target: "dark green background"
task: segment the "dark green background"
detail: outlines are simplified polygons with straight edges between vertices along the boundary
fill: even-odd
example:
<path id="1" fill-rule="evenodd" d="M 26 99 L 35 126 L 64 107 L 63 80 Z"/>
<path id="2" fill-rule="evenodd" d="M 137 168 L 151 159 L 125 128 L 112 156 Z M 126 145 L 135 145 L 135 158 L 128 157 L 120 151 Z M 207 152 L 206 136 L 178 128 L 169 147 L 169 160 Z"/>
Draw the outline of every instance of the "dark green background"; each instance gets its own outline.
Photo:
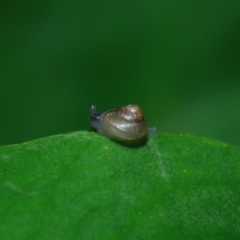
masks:
<path id="1" fill-rule="evenodd" d="M 186 132 L 215 138 L 235 144 L 240 145 L 240 7 L 240 0 L 176 1 L 80 1 L 5 1 L 0 2 L 1 33 L 0 38 L 0 145 L 17 143 L 54 134 L 89 129 L 88 117 L 90 103 L 96 103 L 99 111 L 103 111 L 130 103 L 136 103 L 141 106 L 150 125 L 158 127 L 160 131 Z"/>

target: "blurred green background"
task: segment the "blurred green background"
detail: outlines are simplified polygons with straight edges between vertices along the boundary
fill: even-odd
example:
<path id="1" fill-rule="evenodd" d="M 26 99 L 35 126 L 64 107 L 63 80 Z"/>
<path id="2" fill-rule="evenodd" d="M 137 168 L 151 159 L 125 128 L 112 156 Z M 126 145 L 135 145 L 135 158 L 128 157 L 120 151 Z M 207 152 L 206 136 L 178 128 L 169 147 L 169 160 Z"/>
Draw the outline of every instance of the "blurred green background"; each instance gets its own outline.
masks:
<path id="1" fill-rule="evenodd" d="M 161 131 L 183 132 L 216 138 L 240 146 L 240 4 L 240 0 L 176 1 L 61 1 L 52 0 L 30 1 L 5 1 L 0 2 L 0 22 L 1 26 L 0 45 L 0 145 L 18 143 L 49 135 L 81 130 L 90 129 L 88 119 L 90 103 L 96 103 L 100 112 L 131 103 L 137 103 L 142 107 L 150 126 L 156 126 Z"/>

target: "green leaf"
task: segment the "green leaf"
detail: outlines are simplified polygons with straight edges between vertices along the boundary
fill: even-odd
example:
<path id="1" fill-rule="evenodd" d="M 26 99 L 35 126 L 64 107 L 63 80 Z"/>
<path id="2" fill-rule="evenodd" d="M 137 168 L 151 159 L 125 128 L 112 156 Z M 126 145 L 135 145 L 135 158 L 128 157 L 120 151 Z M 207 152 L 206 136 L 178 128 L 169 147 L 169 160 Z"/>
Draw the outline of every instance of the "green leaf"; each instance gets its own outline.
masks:
<path id="1" fill-rule="evenodd" d="M 150 139 L 145 146 L 133 148 L 120 145 L 93 132 L 79 132 L 49 137 L 17 145 L 0 147 L 0 239 L 107 239 L 239 239 L 240 233 L 240 149 L 230 145 L 213 140 L 189 135 L 175 134 L 161 134 L 156 138 Z"/>

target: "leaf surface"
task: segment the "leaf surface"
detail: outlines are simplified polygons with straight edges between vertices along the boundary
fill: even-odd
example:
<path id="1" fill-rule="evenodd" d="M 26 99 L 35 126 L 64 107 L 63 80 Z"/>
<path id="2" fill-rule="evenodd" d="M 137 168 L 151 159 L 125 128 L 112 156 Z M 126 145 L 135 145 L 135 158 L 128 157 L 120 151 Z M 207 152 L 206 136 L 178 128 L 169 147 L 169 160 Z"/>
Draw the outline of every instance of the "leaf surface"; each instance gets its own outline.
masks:
<path id="1" fill-rule="evenodd" d="M 188 135 L 165 133 L 160 134 L 157 138 L 149 139 L 146 145 L 138 148 L 122 146 L 93 132 L 82 131 L 68 134 L 53 136 L 21 144 L 0 147 L 0 239 L 130 239 L 237 239 L 240 235 L 240 149 L 236 147 L 214 140 Z"/>

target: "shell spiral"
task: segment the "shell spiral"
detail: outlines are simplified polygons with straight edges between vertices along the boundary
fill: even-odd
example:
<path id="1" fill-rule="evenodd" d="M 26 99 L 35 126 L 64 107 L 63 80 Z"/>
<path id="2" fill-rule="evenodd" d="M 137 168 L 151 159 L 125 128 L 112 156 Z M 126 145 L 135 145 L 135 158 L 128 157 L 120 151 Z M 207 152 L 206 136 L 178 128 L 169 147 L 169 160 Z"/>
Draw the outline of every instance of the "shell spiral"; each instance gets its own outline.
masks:
<path id="1" fill-rule="evenodd" d="M 120 116 L 129 121 L 136 121 L 134 122 L 139 123 L 145 120 L 144 119 L 144 118 L 142 110 L 139 106 L 131 104 L 128 105 L 120 108 L 117 111 Z"/>

